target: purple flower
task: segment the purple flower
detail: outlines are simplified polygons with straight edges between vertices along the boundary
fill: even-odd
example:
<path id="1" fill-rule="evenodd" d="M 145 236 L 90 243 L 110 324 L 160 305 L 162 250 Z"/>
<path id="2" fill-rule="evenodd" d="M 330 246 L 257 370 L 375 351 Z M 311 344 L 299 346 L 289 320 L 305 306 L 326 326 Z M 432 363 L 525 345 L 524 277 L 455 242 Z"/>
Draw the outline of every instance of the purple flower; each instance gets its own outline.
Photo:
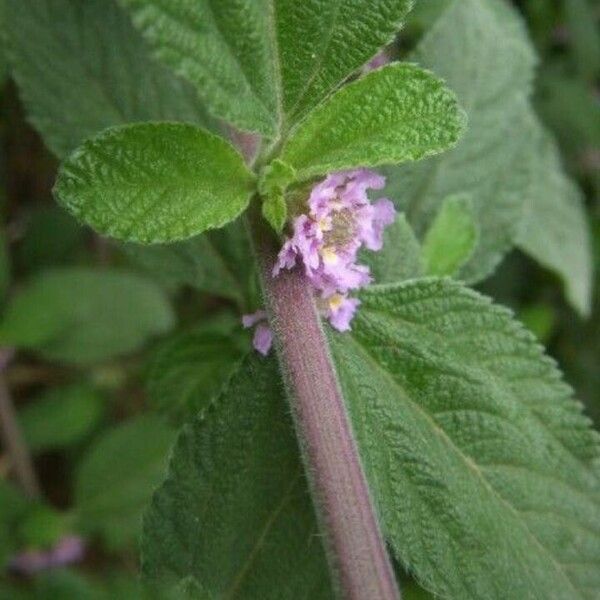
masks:
<path id="1" fill-rule="evenodd" d="M 381 190 L 385 185 L 385 177 L 366 168 L 331 174 L 314 186 L 307 200 L 306 211 L 294 219 L 289 237 L 284 241 L 272 273 L 275 278 L 284 270 L 290 270 L 296 267 L 302 268 L 317 295 L 317 303 L 322 314 L 337 331 L 348 331 L 354 315 L 360 303 L 357 299 L 348 297 L 348 293 L 366 286 L 372 281 L 368 266 L 358 263 L 358 252 L 364 247 L 375 252 L 382 249 L 384 228 L 394 221 L 396 211 L 392 202 L 382 198 L 371 204 L 367 194 L 368 190 Z M 251 315 L 244 315 L 243 322 L 245 327 L 256 326 L 253 345 L 262 355 L 267 354 L 272 344 L 272 333 L 267 323 L 265 311 L 258 311 Z"/>
<path id="2" fill-rule="evenodd" d="M 273 334 L 268 324 L 267 315 L 264 310 L 259 310 L 254 313 L 243 315 L 242 320 L 243 325 L 246 329 L 255 326 L 255 329 L 253 339 L 253 347 L 261 354 L 265 356 L 269 353 L 273 340 Z"/>
<path id="3" fill-rule="evenodd" d="M 376 252 L 382 248 L 384 228 L 393 222 L 395 215 L 395 208 L 390 200 L 381 199 L 372 204 L 366 194 L 369 189 L 382 189 L 385 185 L 385 178 L 377 173 L 366 169 L 333 173 L 313 187 L 307 203 L 307 213 L 296 218 L 293 224 L 292 235 L 284 242 L 272 275 L 277 276 L 283 269 L 291 269 L 300 263 L 313 287 L 324 297 L 332 297 L 336 294 L 343 295 L 370 284 L 371 278 L 368 267 L 357 263 L 358 252 L 363 246 Z"/>

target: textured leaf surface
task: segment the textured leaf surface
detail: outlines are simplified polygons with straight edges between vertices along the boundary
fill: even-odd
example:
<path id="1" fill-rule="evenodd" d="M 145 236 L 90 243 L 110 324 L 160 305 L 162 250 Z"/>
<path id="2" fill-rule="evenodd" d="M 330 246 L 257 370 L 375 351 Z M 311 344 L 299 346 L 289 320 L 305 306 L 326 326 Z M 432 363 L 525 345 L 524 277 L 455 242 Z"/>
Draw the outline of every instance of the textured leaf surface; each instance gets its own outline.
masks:
<path id="1" fill-rule="evenodd" d="M 205 415 L 184 428 L 174 449 L 167 479 L 155 494 L 151 507 L 145 517 L 142 551 L 143 569 L 148 580 L 176 582 L 186 578 L 197 581 L 208 597 L 221 598 L 297 599 L 332 599 L 325 558 L 306 484 L 277 366 L 274 360 L 266 360 L 254 357 L 249 358 Z"/>
<path id="2" fill-rule="evenodd" d="M 204 327 L 177 335 L 165 342 L 155 354 L 149 366 L 146 384 L 149 400 L 154 407 L 167 414 L 179 422 L 184 422 L 205 409 L 236 369 L 243 355 L 241 345 L 233 334 L 233 327 L 240 329 L 239 317 L 230 328 Z M 249 341 L 245 339 L 245 348 L 249 347 Z"/>
<path id="3" fill-rule="evenodd" d="M 175 3 L 168 0 L 121 0 L 122 4 L 130 9 L 134 22 L 150 42 L 160 58 L 193 83 L 214 114 L 231 122 L 243 129 L 256 131 L 269 135 L 276 133 L 281 116 L 280 86 L 275 53 L 275 33 L 273 29 L 274 8 L 270 0 L 237 0 L 225 2 L 216 2 L 212 0 L 181 0 Z"/>
<path id="4" fill-rule="evenodd" d="M 558 274 L 564 282 L 568 299 L 581 315 L 588 315 L 591 308 L 592 284 L 592 258 L 590 232 L 581 191 L 564 173 L 556 144 L 549 133 L 538 122 L 532 113 L 529 131 L 532 148 L 529 161 L 531 171 L 529 187 L 526 191 L 524 224 L 517 241 L 518 246 L 541 264 Z"/>
<path id="5" fill-rule="evenodd" d="M 72 385 L 52 388 L 31 403 L 25 406 L 19 413 L 19 419 L 24 436 L 29 447 L 34 451 L 42 451 L 64 447 L 80 442 L 96 427 L 104 413 L 104 400 L 102 396 L 94 387 L 84 384 L 74 384 Z"/>
<path id="6" fill-rule="evenodd" d="M 206 126 L 210 123 L 193 86 L 177 77 L 151 57 L 145 42 L 131 25 L 127 16 L 112 0 L 7 0 L 7 19 L 14 74 L 29 117 L 48 145 L 60 157 L 64 157 L 84 140 L 108 127 L 137 121 L 172 120 L 200 123 Z"/>
<path id="7" fill-rule="evenodd" d="M 135 244 L 129 244 L 125 246 L 126 253 L 137 266 L 147 271 L 148 275 L 169 285 L 188 285 L 204 292 L 232 300 L 245 309 L 248 304 L 249 291 L 254 284 L 255 272 L 250 245 L 242 222 L 238 220 L 218 230 L 206 232 L 187 241 L 170 244 L 148 246 Z"/>
<path id="8" fill-rule="evenodd" d="M 599 451 L 598 439 L 551 361 L 507 310 L 493 306 L 488 300 L 450 280 L 424 280 L 393 286 L 376 286 L 361 294 L 362 303 L 350 335 L 334 335 L 331 344 L 385 533 L 397 556 L 424 584 L 442 597 L 462 599 L 551 598 L 555 599 L 596 598 L 600 589 L 600 513 L 597 462 Z"/>
<path id="9" fill-rule="evenodd" d="M 181 240 L 223 225 L 237 217 L 248 203 L 253 187 L 254 178 L 235 149 L 222 139 L 194 126 L 174 123 L 138 124 L 110 129 L 86 142 L 62 164 L 55 190 L 58 201 L 77 217 L 100 232 L 125 241 L 156 243 Z"/>
<path id="10" fill-rule="evenodd" d="M 384 236 L 384 251 L 376 252 L 365 251 L 361 257 L 360 262 L 368 265 L 374 278 L 374 282 L 378 284 L 391 283 L 397 283 L 409 279 L 417 278 L 423 276 L 423 263 L 421 246 L 404 214 L 399 214 L 393 224 L 385 229 Z"/>
<path id="11" fill-rule="evenodd" d="M 527 115 L 527 102 L 534 71 L 535 58 L 524 28 L 519 19 L 502 0 L 455 0 L 421 42 L 411 59 L 445 79 L 467 113 L 469 122 L 467 133 L 455 149 L 440 156 L 417 164 L 393 168 L 388 171 L 389 194 L 407 214 L 419 236 L 423 236 L 443 201 L 448 195 L 467 192 L 471 195 L 481 234 L 478 245 L 470 261 L 462 270 L 460 276 L 467 281 L 476 281 L 488 275 L 512 246 L 519 231 L 523 208 L 524 189 L 528 186 L 527 157 L 531 150 L 523 133 Z"/>
<path id="12" fill-rule="evenodd" d="M 98 439 L 80 463 L 75 484 L 75 510 L 81 526 L 84 530 L 100 534 L 109 546 L 118 547 L 133 540 L 140 531 L 142 509 L 150 499 L 152 490 L 160 481 L 166 468 L 167 454 L 174 437 L 173 431 L 156 416 L 144 416 L 120 424 Z"/>
<path id="13" fill-rule="evenodd" d="M 196 85 L 200 94 L 214 113 L 244 129 L 254 130 L 272 136 L 284 125 L 284 120 L 296 121 L 393 39 L 411 5 L 411 0 L 308 0 L 301 2 L 290 0 L 238 0 L 226 2 L 207 0 L 183 0 L 175 3 L 164 0 L 120 0 L 130 9 L 135 23 L 150 41 L 160 57 Z"/>
<path id="14" fill-rule="evenodd" d="M 281 159 L 296 169 L 299 178 L 304 179 L 341 169 L 388 164 L 420 159 L 440 152 L 454 145 L 464 130 L 464 116 L 453 95 L 442 82 L 430 73 L 410 64 L 395 64 L 374 71 L 342 89 L 314 111 L 296 129 L 282 150 Z"/>
<path id="15" fill-rule="evenodd" d="M 151 337 L 168 331 L 175 321 L 171 307 L 160 289 L 146 279 L 130 273 L 112 270 L 97 270 L 81 268 L 66 268 L 49 271 L 36 276 L 10 303 L 0 327 L 1 344 L 33 349 L 52 360 L 76 363 L 88 363 L 114 357 L 137 349 Z"/>
<path id="16" fill-rule="evenodd" d="M 293 0 L 275 0 L 275 12 L 277 16 L 278 42 L 280 54 L 284 107 L 292 120 L 296 120 L 321 101 L 329 92 L 370 59 L 383 47 L 392 42 L 413 2 L 412 0 L 307 0 L 300 2 Z"/>
<path id="17" fill-rule="evenodd" d="M 438 276 L 454 276 L 472 255 L 478 239 L 478 231 L 473 212 L 473 206 L 469 196 L 461 195 L 455 195 L 447 198 L 442 204 L 439 211 L 425 237 L 423 245 L 423 256 L 426 274 Z"/>

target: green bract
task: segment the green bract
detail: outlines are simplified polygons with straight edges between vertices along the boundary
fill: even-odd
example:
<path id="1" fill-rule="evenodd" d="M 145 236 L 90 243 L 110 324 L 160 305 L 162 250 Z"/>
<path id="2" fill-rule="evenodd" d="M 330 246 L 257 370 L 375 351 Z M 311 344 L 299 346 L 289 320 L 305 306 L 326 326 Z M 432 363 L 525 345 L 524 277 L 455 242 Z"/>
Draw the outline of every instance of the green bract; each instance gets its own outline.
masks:
<path id="1" fill-rule="evenodd" d="M 55 190 L 58 200 L 78 218 L 88 223 L 101 232 L 122 240 L 149 243 L 177 241 L 223 225 L 232 220 L 247 206 L 253 189 L 254 177 L 244 164 L 240 155 L 223 139 L 191 125 L 171 123 L 129 125 L 108 130 L 87 142 L 62 164 Z"/>
<path id="2" fill-rule="evenodd" d="M 426 275 L 445 276 L 454 276 L 471 256 L 477 243 L 478 235 L 477 224 L 474 219 L 472 202 L 469 196 L 463 195 L 449 196 L 442 204 L 439 211 L 425 237 L 423 245 L 423 256 Z"/>

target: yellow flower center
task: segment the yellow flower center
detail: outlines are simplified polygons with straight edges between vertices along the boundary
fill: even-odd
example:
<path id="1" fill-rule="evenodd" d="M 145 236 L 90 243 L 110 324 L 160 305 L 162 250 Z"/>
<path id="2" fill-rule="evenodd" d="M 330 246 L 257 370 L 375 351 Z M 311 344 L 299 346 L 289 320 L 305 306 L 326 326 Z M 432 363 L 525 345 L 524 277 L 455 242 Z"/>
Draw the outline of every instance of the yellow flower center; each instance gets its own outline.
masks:
<path id="1" fill-rule="evenodd" d="M 324 264 L 331 266 L 337 264 L 339 258 L 333 247 L 324 247 L 320 251 Z"/>
<path id="2" fill-rule="evenodd" d="M 339 309 L 343 302 L 344 298 L 341 294 L 335 294 L 328 299 L 329 306 L 332 311 L 337 311 L 335 310 Z"/>

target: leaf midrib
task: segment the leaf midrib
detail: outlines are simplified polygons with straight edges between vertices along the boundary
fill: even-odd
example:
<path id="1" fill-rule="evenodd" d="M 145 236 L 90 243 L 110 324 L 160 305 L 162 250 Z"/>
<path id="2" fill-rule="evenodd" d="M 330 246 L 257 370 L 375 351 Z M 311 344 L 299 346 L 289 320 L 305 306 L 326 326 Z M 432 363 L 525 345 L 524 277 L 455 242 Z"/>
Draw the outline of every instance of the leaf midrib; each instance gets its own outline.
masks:
<path id="1" fill-rule="evenodd" d="M 496 498 L 507 510 L 513 514 L 517 522 L 521 524 L 524 531 L 537 547 L 541 549 L 544 555 L 548 556 L 556 571 L 574 592 L 578 598 L 584 598 L 572 582 L 562 565 L 554 556 L 540 541 L 530 529 L 517 510 L 494 489 L 484 476 L 478 465 L 462 452 L 452 441 L 445 431 L 438 426 L 432 416 L 419 405 L 402 387 L 390 373 L 383 368 L 365 346 L 351 333 L 348 337 L 354 345 L 373 367 L 378 372 L 382 374 L 384 378 L 390 382 L 393 388 L 400 390 L 402 398 L 408 401 L 418 413 L 422 415 L 430 425 L 433 432 L 462 460 L 469 470 L 473 472 L 483 487 L 491 496 Z"/>
<path id="2" fill-rule="evenodd" d="M 262 528 L 257 536 L 254 544 L 248 555 L 228 589 L 223 593 L 223 600 L 231 600 L 238 591 L 258 554 L 269 532 L 275 523 L 285 507 L 292 497 L 292 493 L 302 478 L 302 473 L 300 470 L 291 480 L 291 482 L 285 490 L 279 502 L 274 508 L 271 513 L 267 518 Z"/>

